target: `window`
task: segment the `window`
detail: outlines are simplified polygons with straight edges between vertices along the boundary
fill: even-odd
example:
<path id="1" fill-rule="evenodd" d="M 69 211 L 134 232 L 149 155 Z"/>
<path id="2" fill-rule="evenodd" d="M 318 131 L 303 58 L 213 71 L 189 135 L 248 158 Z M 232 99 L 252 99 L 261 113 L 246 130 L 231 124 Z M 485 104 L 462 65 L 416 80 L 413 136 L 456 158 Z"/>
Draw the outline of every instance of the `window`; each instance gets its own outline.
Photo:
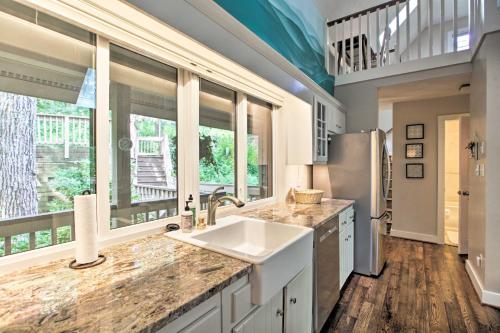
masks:
<path id="1" fill-rule="evenodd" d="M 273 180 L 272 131 L 272 105 L 261 101 L 255 98 L 248 97 L 247 102 L 247 138 L 248 142 L 247 149 L 247 200 L 252 201 L 267 198 L 273 196 Z"/>
<path id="2" fill-rule="evenodd" d="M 460 51 L 469 49 L 469 33 L 462 33 L 464 34 L 459 34 L 457 37 L 457 51 Z"/>
<path id="3" fill-rule="evenodd" d="M 71 241 L 74 237 L 73 228 L 73 197 L 87 189 L 94 191 L 95 183 L 94 122 L 95 94 L 95 35 L 52 17 L 11 1 L 1 1 L 0 6 L 0 60 L 0 256 L 8 255 Z"/>
<path id="4" fill-rule="evenodd" d="M 236 183 L 236 174 L 235 170 L 236 160 L 236 153 L 235 149 L 236 145 L 236 93 L 229 89 L 205 80 L 201 79 L 200 84 L 199 123 L 199 158 L 200 202 L 202 210 L 207 209 L 207 204 L 208 196 L 212 191 L 218 187 L 223 186 L 224 190 L 220 194 L 226 194 L 235 195 Z"/>
<path id="5" fill-rule="evenodd" d="M 110 227 L 113 229 L 177 215 L 178 200 L 177 191 L 177 69 L 115 45 L 110 45 L 110 81 L 111 137 L 111 191 L 110 195 L 111 207 Z"/>

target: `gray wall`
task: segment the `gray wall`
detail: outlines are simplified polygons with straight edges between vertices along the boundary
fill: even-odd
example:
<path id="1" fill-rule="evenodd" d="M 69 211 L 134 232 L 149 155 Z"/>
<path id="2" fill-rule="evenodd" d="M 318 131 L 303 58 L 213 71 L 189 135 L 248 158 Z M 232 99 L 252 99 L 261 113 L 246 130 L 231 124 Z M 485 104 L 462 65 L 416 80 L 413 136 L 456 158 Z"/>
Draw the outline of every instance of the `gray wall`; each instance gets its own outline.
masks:
<path id="1" fill-rule="evenodd" d="M 485 200 L 485 177 L 474 177 L 475 162 L 469 167 L 469 211 L 468 246 L 470 262 L 481 279 L 484 284 L 484 269 L 478 266 L 475 257 L 485 254 L 485 215 L 486 211 Z M 478 52 L 473 62 L 473 69 L 471 79 L 470 111 L 471 115 L 470 122 L 470 133 L 472 137 L 475 135 L 482 141 L 486 139 L 486 79 L 487 72 L 486 65 L 486 48 L 483 46 Z M 482 155 L 480 159 L 477 163 L 484 163 L 486 159 Z"/>
<path id="2" fill-rule="evenodd" d="M 337 86 L 335 89 L 336 98 L 342 102 L 347 107 L 346 122 L 347 132 L 358 132 L 362 130 L 377 128 L 378 124 L 379 101 L 378 100 L 378 88 L 393 85 L 457 74 L 470 72 L 470 64 L 467 63 L 435 69 L 400 75 L 356 83 Z"/>
<path id="3" fill-rule="evenodd" d="M 433 237 L 437 236 L 437 209 L 438 157 L 438 115 L 469 113 L 469 95 L 455 96 L 415 101 L 394 103 L 393 110 L 393 229 L 398 231 L 415 233 Z M 423 123 L 425 127 L 425 138 L 421 140 L 406 141 L 406 124 Z M 416 160 L 406 160 L 405 155 L 405 143 L 424 143 L 424 158 Z M 406 179 L 406 163 L 424 163 L 424 179 Z"/>
<path id="4" fill-rule="evenodd" d="M 471 192 L 470 197 L 469 233 L 470 261 L 475 271 L 479 274 L 486 289 L 490 291 L 500 292 L 500 243 L 498 239 L 500 235 L 500 176 L 498 172 L 500 168 L 500 89 L 500 33 L 488 34 L 473 62 L 471 101 L 471 135 L 476 134 L 480 140 L 484 140 L 486 144 L 486 151 L 476 163 L 485 164 L 485 177 L 477 176 L 472 172 L 470 179 Z M 477 266 L 476 257 L 484 254 L 485 261 L 482 268 Z"/>

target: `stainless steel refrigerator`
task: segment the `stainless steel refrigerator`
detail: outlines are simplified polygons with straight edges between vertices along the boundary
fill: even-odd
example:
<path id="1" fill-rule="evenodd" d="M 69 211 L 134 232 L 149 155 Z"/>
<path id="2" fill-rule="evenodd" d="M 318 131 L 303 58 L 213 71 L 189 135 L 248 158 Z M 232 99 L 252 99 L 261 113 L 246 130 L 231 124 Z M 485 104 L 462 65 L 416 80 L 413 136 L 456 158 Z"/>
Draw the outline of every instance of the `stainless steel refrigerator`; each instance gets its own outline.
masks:
<path id="1" fill-rule="evenodd" d="M 380 129 L 359 133 L 351 133 L 333 136 L 329 144 L 327 165 L 314 165 L 313 170 L 313 188 L 324 190 L 326 198 L 350 199 L 355 200 L 355 224 L 354 272 L 366 275 L 379 275 L 385 263 L 384 250 L 384 241 L 383 236 L 386 232 L 388 216 L 386 212 L 386 201 L 390 184 L 390 169 L 389 158 L 385 142 L 385 133 Z"/>

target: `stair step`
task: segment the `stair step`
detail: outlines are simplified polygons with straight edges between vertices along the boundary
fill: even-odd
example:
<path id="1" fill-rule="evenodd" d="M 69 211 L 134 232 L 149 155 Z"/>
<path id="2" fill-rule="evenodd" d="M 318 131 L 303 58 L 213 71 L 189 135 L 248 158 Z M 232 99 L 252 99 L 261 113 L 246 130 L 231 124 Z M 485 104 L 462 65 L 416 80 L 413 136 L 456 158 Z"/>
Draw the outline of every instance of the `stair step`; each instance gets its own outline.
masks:
<path id="1" fill-rule="evenodd" d="M 164 166 L 162 165 L 154 165 L 148 164 L 150 165 L 138 165 L 137 168 L 138 170 L 151 171 L 162 171 L 164 170 Z"/>
<path id="2" fill-rule="evenodd" d="M 137 175 L 139 177 L 165 177 L 165 172 L 162 171 L 164 170 L 158 171 L 148 171 L 138 170 Z"/>
<path id="3" fill-rule="evenodd" d="M 152 186 L 167 186 L 169 185 L 165 182 L 138 182 L 139 185 Z"/>
<path id="4" fill-rule="evenodd" d="M 162 182 L 166 182 L 166 177 L 164 176 L 144 176 L 142 177 L 138 177 L 137 182 L 141 184 L 146 183 Z"/>

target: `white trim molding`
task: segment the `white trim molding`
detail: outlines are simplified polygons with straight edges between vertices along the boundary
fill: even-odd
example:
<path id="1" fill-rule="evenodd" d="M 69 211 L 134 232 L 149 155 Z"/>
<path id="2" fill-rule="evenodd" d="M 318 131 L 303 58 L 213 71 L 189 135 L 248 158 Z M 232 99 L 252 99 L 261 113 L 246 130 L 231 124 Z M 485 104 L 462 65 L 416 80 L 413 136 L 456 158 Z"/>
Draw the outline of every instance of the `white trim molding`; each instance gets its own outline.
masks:
<path id="1" fill-rule="evenodd" d="M 489 291 L 485 289 L 481 280 L 479 276 L 470 262 L 470 260 L 466 260 L 465 267 L 469 277 L 478 296 L 482 304 L 488 305 L 500 308 L 500 293 Z"/>
<path id="2" fill-rule="evenodd" d="M 128 3 L 117 0 L 108 0 L 104 1 L 94 0 L 81 1 L 71 0 L 47 0 L 43 1 L 31 0 L 17 0 L 21 3 L 54 16 L 95 33 L 106 38 L 111 42 L 117 43 L 126 48 L 171 65 L 186 70 L 232 89 L 246 93 L 275 105 L 282 106 L 286 92 L 280 88 L 238 64 L 228 59 L 162 22 L 142 12 Z"/>
<path id="3" fill-rule="evenodd" d="M 418 233 L 400 230 L 395 229 L 391 229 L 390 234 L 391 236 L 395 237 L 402 238 L 419 241 L 433 243 L 439 244 L 438 240 L 437 235 Z"/>

